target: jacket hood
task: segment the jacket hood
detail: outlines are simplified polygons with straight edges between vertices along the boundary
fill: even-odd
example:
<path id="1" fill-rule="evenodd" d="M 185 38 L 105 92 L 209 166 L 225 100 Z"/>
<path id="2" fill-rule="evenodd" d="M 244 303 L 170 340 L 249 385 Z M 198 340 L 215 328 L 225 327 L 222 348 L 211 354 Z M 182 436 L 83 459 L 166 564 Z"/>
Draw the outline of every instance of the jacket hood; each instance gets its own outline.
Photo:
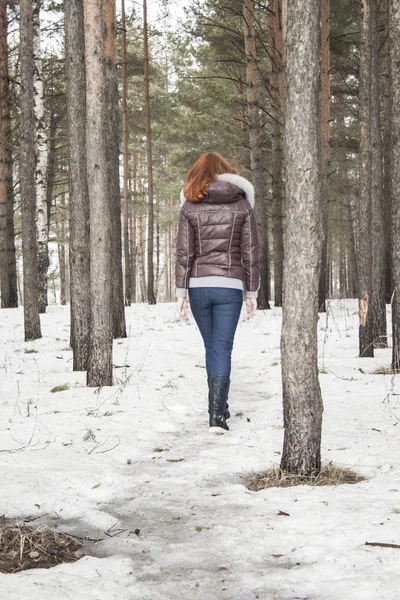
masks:
<path id="1" fill-rule="evenodd" d="M 223 174 L 217 175 L 216 179 L 208 186 L 208 191 L 207 196 L 201 201 L 204 202 L 214 204 L 223 204 L 235 202 L 245 195 L 245 196 L 252 207 L 254 207 L 254 187 L 249 181 L 240 175 L 227 173 Z M 186 199 L 182 188 L 180 196 L 181 207 L 186 200 Z"/>

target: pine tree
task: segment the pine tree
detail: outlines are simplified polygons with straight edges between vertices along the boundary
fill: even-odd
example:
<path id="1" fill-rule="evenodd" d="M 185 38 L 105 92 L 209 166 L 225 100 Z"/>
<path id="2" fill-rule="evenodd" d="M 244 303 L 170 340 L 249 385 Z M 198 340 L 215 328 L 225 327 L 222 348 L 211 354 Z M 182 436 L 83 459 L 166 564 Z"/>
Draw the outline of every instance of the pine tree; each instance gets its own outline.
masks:
<path id="1" fill-rule="evenodd" d="M 358 216 L 358 241 L 357 256 L 358 260 L 359 306 L 360 325 L 359 330 L 359 356 L 370 357 L 374 356 L 373 333 L 373 313 L 371 304 L 372 288 L 372 246 L 371 242 L 372 222 L 371 174 L 372 170 L 371 139 L 371 77 L 372 37 L 371 4 L 374 0 L 362 0 L 362 26 L 360 56 L 360 128 L 361 132 L 360 145 L 360 174 Z"/>
<path id="2" fill-rule="evenodd" d="M 15 241 L 14 237 L 13 182 L 12 141 L 11 122 L 11 105 L 8 66 L 8 50 L 7 37 L 8 31 L 7 2 L 2 2 L 0 6 L 0 266 L 1 308 L 13 308 L 18 306 L 16 263 Z"/>
<path id="3" fill-rule="evenodd" d="M 293 0 L 288 4 L 286 45 L 285 100 L 285 142 L 287 166 L 286 183 L 287 213 L 287 236 L 284 275 L 284 297 L 281 347 L 285 436 L 281 464 L 282 470 L 301 475 L 310 475 L 319 471 L 321 466 L 321 432 L 323 407 L 318 375 L 317 323 L 318 319 L 318 288 L 321 266 L 322 244 L 323 237 L 321 196 L 319 139 L 320 21 L 321 8 L 319 0 L 310 0 L 306 5 L 300 0 Z"/>
<path id="4" fill-rule="evenodd" d="M 69 210 L 70 232 L 69 245 L 71 312 L 71 346 L 73 350 L 73 371 L 86 371 L 88 363 L 90 310 L 90 249 L 89 226 L 89 202 L 86 163 L 86 141 L 85 137 L 86 117 L 86 97 L 84 18 L 83 5 L 81 0 L 67 0 L 65 7 L 67 94 L 69 169 Z"/>
<path id="5" fill-rule="evenodd" d="M 392 319 L 393 342 L 392 359 L 392 368 L 400 372 L 400 252 L 400 72 L 399 68 L 400 60 L 400 0 L 391 0 L 390 7 L 389 27 L 390 45 L 390 95 L 391 153 L 390 190 L 392 209 L 392 246 L 393 284 Z"/>
<path id="6" fill-rule="evenodd" d="M 108 174 L 106 140 L 106 128 L 105 61 L 102 0 L 84 0 L 85 53 L 86 73 L 86 148 L 90 219 L 90 329 L 87 380 L 88 386 L 95 387 L 111 385 L 113 380 L 112 365 L 112 321 L 111 252 L 110 240 L 112 233 L 111 217 L 112 211 L 108 195 Z"/>
<path id="7" fill-rule="evenodd" d="M 106 113 L 107 117 L 105 122 L 106 132 L 106 142 L 108 177 L 108 191 L 111 208 L 111 215 L 112 229 L 111 242 L 112 248 L 111 252 L 112 298 L 113 324 L 113 336 L 120 338 L 126 337 L 123 285 L 122 262 L 121 217 L 121 205 L 119 175 L 119 119 L 118 96 L 118 84 L 116 67 L 117 61 L 116 34 L 116 7 L 115 0 L 102 0 L 104 27 L 104 38 L 105 60 L 104 64 Z"/>

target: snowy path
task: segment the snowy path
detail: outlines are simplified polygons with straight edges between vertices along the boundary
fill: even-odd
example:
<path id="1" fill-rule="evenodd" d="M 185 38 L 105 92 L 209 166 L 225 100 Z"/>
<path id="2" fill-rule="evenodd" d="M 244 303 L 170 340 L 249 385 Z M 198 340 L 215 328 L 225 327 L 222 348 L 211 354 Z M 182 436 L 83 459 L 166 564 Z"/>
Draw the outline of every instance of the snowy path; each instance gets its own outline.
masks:
<path id="1" fill-rule="evenodd" d="M 225 436 L 208 435 L 203 354 L 196 326 L 176 321 L 174 305 L 132 307 L 127 313 L 130 338 L 115 342 L 116 386 L 97 393 L 84 387 L 85 374 L 72 373 L 68 340 L 68 308 L 51 308 L 43 318 L 43 340 L 27 344 L 22 341 L 22 311 L 0 311 L 0 451 L 0 459 L 5 478 L 0 492 L 0 513 L 9 519 L 36 517 L 78 535 L 107 538 L 79 562 L 46 570 L 33 570 L 15 575 L 0 575 L 0 597 L 9 600 L 114 600 L 249 600 L 256 597 L 265 600 L 397 600 L 400 595 L 400 550 L 365 547 L 365 540 L 400 544 L 400 379 L 371 373 L 377 367 L 390 365 L 390 350 L 377 350 L 375 359 L 357 359 L 357 319 L 355 302 L 333 302 L 332 314 L 320 320 L 321 382 L 325 405 L 322 459 L 353 468 L 370 478 L 355 486 L 328 488 L 301 487 L 250 492 L 244 486 L 250 474 L 278 464 L 283 439 L 279 355 L 280 310 L 273 310 L 240 324 L 236 342 L 231 399 L 231 432 Z M 53 394 L 51 388 L 67 383 L 71 389 Z M 291 516 L 277 515 L 282 510 Z"/>

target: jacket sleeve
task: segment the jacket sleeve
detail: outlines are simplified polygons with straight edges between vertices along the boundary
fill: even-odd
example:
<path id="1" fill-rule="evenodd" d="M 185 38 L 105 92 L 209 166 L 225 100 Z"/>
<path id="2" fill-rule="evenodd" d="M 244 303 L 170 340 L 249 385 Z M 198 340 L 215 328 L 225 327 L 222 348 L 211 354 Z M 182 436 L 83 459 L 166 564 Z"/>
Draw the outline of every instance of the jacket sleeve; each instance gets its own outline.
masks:
<path id="1" fill-rule="evenodd" d="M 243 265 L 245 272 L 245 278 L 246 298 L 257 298 L 260 281 L 260 248 L 254 211 L 251 209 L 245 219 L 242 226 L 241 233 L 241 256 Z"/>
<path id="2" fill-rule="evenodd" d="M 185 212 L 181 210 L 180 215 L 176 251 L 176 293 L 177 297 L 186 296 L 186 291 L 188 287 L 190 274 L 195 254 L 195 246 L 194 231 Z"/>

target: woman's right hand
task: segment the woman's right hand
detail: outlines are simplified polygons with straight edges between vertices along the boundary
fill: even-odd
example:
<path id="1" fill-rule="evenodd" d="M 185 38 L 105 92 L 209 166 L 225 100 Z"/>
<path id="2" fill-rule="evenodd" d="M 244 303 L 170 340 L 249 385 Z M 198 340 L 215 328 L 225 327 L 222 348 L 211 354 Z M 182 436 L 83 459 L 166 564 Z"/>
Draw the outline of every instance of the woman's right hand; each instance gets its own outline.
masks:
<path id="1" fill-rule="evenodd" d="M 187 302 L 185 297 L 179 297 L 177 300 L 177 310 L 179 315 L 182 319 L 187 320 Z"/>
<path id="2" fill-rule="evenodd" d="M 257 299 L 249 298 L 247 298 L 246 301 L 246 308 L 247 318 L 249 318 L 255 314 L 257 307 Z"/>

